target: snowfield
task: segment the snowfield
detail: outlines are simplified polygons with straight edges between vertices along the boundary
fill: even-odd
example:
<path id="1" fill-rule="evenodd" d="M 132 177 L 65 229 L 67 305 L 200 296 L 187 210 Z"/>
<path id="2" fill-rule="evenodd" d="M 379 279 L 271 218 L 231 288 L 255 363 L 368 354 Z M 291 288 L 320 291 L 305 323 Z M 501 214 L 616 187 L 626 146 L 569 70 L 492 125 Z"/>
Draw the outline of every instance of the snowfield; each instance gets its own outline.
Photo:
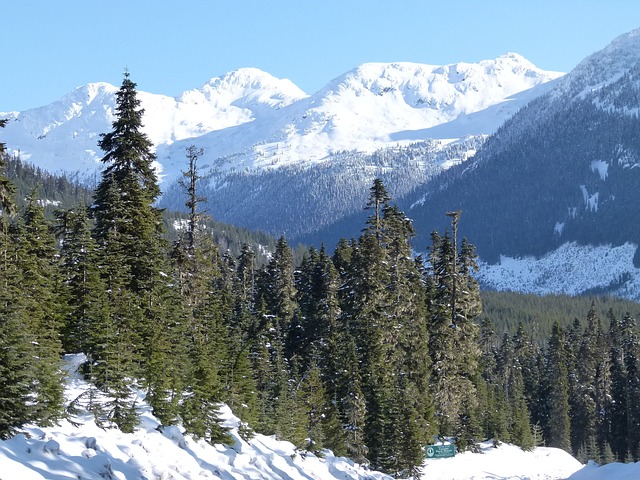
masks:
<path id="1" fill-rule="evenodd" d="M 530 257 L 514 258 L 503 256 L 497 264 L 480 263 L 477 278 L 483 287 L 503 291 L 516 291 L 540 295 L 555 294 L 579 295 L 603 287 L 609 287 L 609 293 L 640 302 L 640 270 L 634 266 L 633 259 L 638 246 L 632 243 L 626 243 L 620 246 L 604 245 L 598 246 L 580 245 L 575 242 L 569 242 L 562 245 L 558 249 L 539 258 Z"/>
<path id="2" fill-rule="evenodd" d="M 154 480 L 229 479 L 294 480 L 327 479 L 362 480 L 391 479 L 387 475 L 370 470 L 347 459 L 335 457 L 327 450 L 320 456 L 298 453 L 290 442 L 277 441 L 272 437 L 256 435 L 247 443 L 238 433 L 238 420 L 225 405 L 221 412 L 233 440 L 233 446 L 213 446 L 184 435 L 180 427 L 170 427 L 160 430 L 159 423 L 141 397 L 142 420 L 135 433 L 125 434 L 116 429 L 102 429 L 96 425 L 90 413 L 82 412 L 52 427 L 27 426 L 20 435 L 0 443 L 0 480 L 19 480 L 107 479 L 128 480 L 141 479 Z M 544 480 L 567 479 L 576 480 L 615 479 L 620 480 L 640 478 L 640 464 L 611 464 L 600 467 L 593 463 L 583 466 L 566 452 L 552 448 L 538 448 L 531 452 L 524 452 L 517 447 L 504 444 L 497 448 L 488 441 L 482 445 L 482 453 L 462 453 L 453 458 L 426 460 L 421 478 L 445 480 L 509 480 Z M 88 385 L 76 372 L 85 358 L 81 355 L 70 355 L 66 357 L 69 374 L 65 393 L 68 401 L 75 399 L 87 389 Z"/>

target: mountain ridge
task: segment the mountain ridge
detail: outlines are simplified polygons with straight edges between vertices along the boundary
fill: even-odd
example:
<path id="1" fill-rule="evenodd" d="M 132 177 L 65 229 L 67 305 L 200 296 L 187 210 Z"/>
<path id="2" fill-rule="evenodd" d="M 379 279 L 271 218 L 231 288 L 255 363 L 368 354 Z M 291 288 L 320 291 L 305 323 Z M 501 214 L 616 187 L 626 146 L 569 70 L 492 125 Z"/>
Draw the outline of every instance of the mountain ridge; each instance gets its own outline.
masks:
<path id="1" fill-rule="evenodd" d="M 479 111 L 497 103 L 508 102 L 512 95 L 558 77 L 560 73 L 542 71 L 517 54 L 506 54 L 495 59 L 472 64 L 460 63 L 438 66 L 406 62 L 363 64 L 329 82 L 315 94 L 308 95 L 287 79 L 278 79 L 256 68 L 244 68 L 211 79 L 201 86 L 174 97 L 139 91 L 139 97 L 145 110 L 144 130 L 157 148 L 158 170 L 164 181 L 169 182 L 180 176 L 180 166 L 184 165 L 184 147 L 194 142 L 205 149 L 203 163 L 214 165 L 216 159 L 234 156 L 233 165 L 219 164 L 215 168 L 270 168 L 314 161 L 327 161 L 336 151 L 355 150 L 370 153 L 386 145 L 422 140 L 417 132 Z M 94 175 L 102 168 L 97 143 L 100 134 L 109 131 L 113 115 L 115 86 L 99 82 L 80 87 L 53 104 L 23 112 L 1 113 L 10 120 L 3 134 L 10 152 L 20 152 L 24 159 L 52 172 L 81 171 L 86 176 Z M 491 130 L 513 111 L 492 113 L 500 119 L 486 130 Z M 464 134 L 488 133 L 492 132 L 460 131 Z M 473 129 L 484 129 L 479 121 Z M 438 113 L 446 106 L 446 114 Z"/>

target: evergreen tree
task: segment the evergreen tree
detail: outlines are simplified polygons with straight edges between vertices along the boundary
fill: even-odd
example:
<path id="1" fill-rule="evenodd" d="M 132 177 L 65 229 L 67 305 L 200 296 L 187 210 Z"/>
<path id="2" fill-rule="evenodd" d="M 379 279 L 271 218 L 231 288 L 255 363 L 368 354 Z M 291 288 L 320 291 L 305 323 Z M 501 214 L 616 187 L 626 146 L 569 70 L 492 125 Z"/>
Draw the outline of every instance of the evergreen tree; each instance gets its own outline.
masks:
<path id="1" fill-rule="evenodd" d="M 74 209 L 56 212 L 58 223 L 56 227 L 57 234 L 61 242 L 60 252 L 62 273 L 67 291 L 69 307 L 66 312 L 66 317 L 63 330 L 63 345 L 66 352 L 90 352 L 90 333 L 91 325 L 102 312 L 104 301 L 105 290 L 98 270 L 96 245 L 91 235 L 90 224 L 85 207 L 80 206 Z"/>
<path id="2" fill-rule="evenodd" d="M 626 453 L 627 421 L 626 423 L 627 401 L 626 391 L 627 375 L 624 360 L 624 350 L 622 338 L 622 328 L 620 319 L 611 312 L 609 313 L 610 359 L 611 390 L 612 402 L 611 409 L 608 416 L 608 422 L 610 426 L 610 434 L 609 443 L 614 454 L 618 460 L 623 460 Z"/>
<path id="3" fill-rule="evenodd" d="M 312 364 L 302 378 L 297 389 L 297 400 L 301 405 L 305 417 L 303 422 L 307 427 L 305 438 L 306 445 L 303 447 L 307 450 L 317 452 L 321 451 L 324 447 L 325 441 L 325 422 L 327 418 L 328 409 L 326 392 L 321 376 L 320 370 L 317 365 Z"/>
<path id="4" fill-rule="evenodd" d="M 538 345 L 534 344 L 530 334 L 525 332 L 524 326 L 521 322 L 513 338 L 514 352 L 519 366 L 521 370 L 523 385 L 523 392 L 531 418 L 531 423 L 541 425 L 545 417 L 544 397 L 541 392 L 543 372 L 544 371 L 542 351 Z"/>
<path id="5" fill-rule="evenodd" d="M 63 392 L 60 333 L 64 308 L 61 299 L 62 280 L 59 275 L 57 265 L 58 260 L 52 228 L 45 219 L 43 207 L 39 203 L 34 191 L 27 200 L 27 205 L 18 223 L 14 226 L 12 239 L 17 246 L 16 257 L 20 274 L 22 299 L 19 303 L 26 318 L 26 329 L 31 335 L 33 346 L 32 368 L 35 382 L 30 407 L 33 412 L 33 419 L 37 420 L 43 425 L 49 425 L 60 417 L 63 404 Z"/>
<path id="6" fill-rule="evenodd" d="M 33 398 L 35 375 L 32 367 L 34 354 L 34 336 L 28 328 L 28 315 L 23 303 L 24 298 L 22 290 L 22 270 L 18 265 L 17 250 L 19 246 L 13 240 L 9 231 L 9 215 L 14 212 L 13 195 L 13 185 L 2 174 L 4 155 L 4 144 L 0 144 L 0 314 L 0 439 L 7 439 L 22 425 L 35 419 L 30 408 Z M 4 126 L 5 121 L 0 121 L 0 126 Z"/>
<path id="7" fill-rule="evenodd" d="M 158 373 L 149 371 L 148 367 L 158 368 L 158 343 L 168 344 L 170 340 L 161 336 L 162 329 L 153 324 L 163 315 L 162 300 L 167 298 L 166 291 L 166 246 L 163 239 L 161 211 L 153 206 L 160 193 L 153 165 L 152 143 L 142 131 L 143 110 L 137 97 L 136 86 L 125 71 L 123 82 L 116 96 L 116 119 L 111 132 L 102 135 L 99 146 L 106 153 L 102 160 L 107 165 L 97 188 L 92 209 L 95 217 L 94 237 L 97 241 L 101 271 L 107 290 L 107 304 L 105 316 L 94 328 L 94 360 L 97 364 L 97 380 L 115 401 L 109 417 L 121 428 L 131 429 L 135 421 L 135 404 L 128 389 L 132 378 L 159 378 Z"/>
<path id="8" fill-rule="evenodd" d="M 176 282 L 182 301 L 180 321 L 174 324 L 167 354 L 172 358 L 182 360 L 183 367 L 175 368 L 172 376 L 164 379 L 170 381 L 164 391 L 172 398 L 182 399 L 178 395 L 185 389 L 185 400 L 176 403 L 187 431 L 211 443 L 228 441 L 227 430 L 220 425 L 219 408 L 231 383 L 225 370 L 230 371 L 228 320 L 232 316 L 233 302 L 231 293 L 235 267 L 230 265 L 221 257 L 210 233 L 200 227 L 204 219 L 198 205 L 207 199 L 198 196 L 197 187 L 198 174 L 196 161 L 203 152 L 192 146 L 187 149 L 189 168 L 184 174 L 185 180 L 180 183 L 187 197 L 185 204 L 189 209 L 189 218 L 186 231 L 175 243 L 172 253 Z"/>
<path id="9" fill-rule="evenodd" d="M 152 151 L 153 144 L 142 131 L 142 119 L 144 112 L 137 97 L 136 86 L 129 78 L 129 73 L 125 72 L 123 83 L 116 95 L 116 119 L 111 132 L 102 135 L 99 145 L 106 155 L 101 160 L 107 165 L 97 188 L 93 209 L 96 221 L 94 234 L 99 243 L 106 251 L 106 261 L 111 247 L 127 253 L 124 264 L 131 272 L 126 286 L 133 292 L 149 295 L 159 275 L 158 262 L 163 258 L 164 244 L 162 237 L 161 211 L 153 206 L 160 193 L 153 165 L 155 157 Z"/>
<path id="10" fill-rule="evenodd" d="M 548 392 L 546 398 L 548 415 L 546 429 L 547 446 L 559 448 L 570 452 L 570 430 L 568 378 L 564 332 L 556 322 L 553 327 L 547 354 L 547 370 L 546 383 Z"/>
<path id="11" fill-rule="evenodd" d="M 373 233 L 379 240 L 382 228 L 381 221 L 383 208 L 388 205 L 391 199 L 381 179 L 376 178 L 373 183 L 372 187 L 370 188 L 369 199 L 364 209 L 373 209 L 375 214 L 368 220 L 369 228 L 373 230 Z"/>
<path id="12" fill-rule="evenodd" d="M 284 336 L 288 335 L 297 305 L 292 252 L 285 238 L 281 237 L 278 241 L 272 258 L 267 265 L 262 278 L 260 294 L 267 308 L 268 314 L 272 316 L 280 331 Z"/>
<path id="13" fill-rule="evenodd" d="M 636 320 L 627 312 L 623 318 L 621 324 L 621 337 L 624 354 L 623 360 L 626 373 L 625 398 L 625 405 L 626 409 L 625 414 L 626 426 L 625 430 L 627 434 L 625 441 L 627 451 L 631 457 L 632 461 L 636 461 L 640 452 L 640 437 L 638 433 L 640 430 L 640 367 L 638 357 L 640 353 L 640 341 L 637 324 Z"/>
<path id="14" fill-rule="evenodd" d="M 9 179 L 4 176 L 4 170 L 6 166 L 6 159 L 5 144 L 0 141 L 0 216 L 6 217 L 15 214 L 15 204 L 14 199 L 15 191 L 15 187 Z M 0 128 L 5 127 L 7 120 L 5 119 L 0 119 Z"/>
<path id="15" fill-rule="evenodd" d="M 450 435 L 472 439 L 477 435 L 476 429 L 480 422 L 472 417 L 479 414 L 478 405 L 475 399 L 476 386 L 480 380 L 478 373 L 478 364 L 480 352 L 478 344 L 478 327 L 474 320 L 481 311 L 478 285 L 470 273 L 476 269 L 474 247 L 465 240 L 459 253 L 456 250 L 455 234 L 452 242 L 447 232 L 444 237 L 434 233 L 429 257 L 430 267 L 430 278 L 426 279 L 429 314 L 429 351 L 432 363 L 432 381 L 437 417 L 440 423 L 439 428 L 441 434 Z M 452 212 L 453 224 L 456 229 L 459 212 Z"/>
<path id="16" fill-rule="evenodd" d="M 257 385 L 251 367 L 251 356 L 258 341 L 259 335 L 259 327 L 255 309 L 255 299 L 256 295 L 255 276 L 256 272 L 255 255 L 248 244 L 244 244 L 236 265 L 236 271 L 234 277 L 234 304 L 229 327 L 229 334 L 228 353 L 229 357 L 227 389 L 226 400 L 234 413 L 242 420 L 250 425 L 255 425 L 257 421 L 258 411 Z"/>
<path id="17" fill-rule="evenodd" d="M 598 372 L 598 366 L 603 360 L 598 354 L 598 338 L 602 333 L 598 330 L 599 324 L 593 303 L 591 308 L 587 315 L 587 325 L 582 336 L 576 356 L 577 362 L 574 373 L 575 385 L 571 405 L 571 441 L 573 452 L 577 452 L 580 448 L 584 449 L 596 444 L 597 413 L 596 384 L 596 379 Z M 596 455 L 595 449 L 590 448 L 587 454 Z"/>

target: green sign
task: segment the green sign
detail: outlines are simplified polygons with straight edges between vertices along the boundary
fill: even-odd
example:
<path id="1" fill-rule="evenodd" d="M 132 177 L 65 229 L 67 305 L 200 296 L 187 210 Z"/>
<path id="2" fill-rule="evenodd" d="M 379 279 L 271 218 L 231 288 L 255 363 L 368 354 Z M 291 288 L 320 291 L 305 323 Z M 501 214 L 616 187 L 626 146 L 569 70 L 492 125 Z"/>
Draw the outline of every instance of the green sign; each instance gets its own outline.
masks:
<path id="1" fill-rule="evenodd" d="M 455 445 L 427 445 L 425 451 L 427 459 L 432 459 L 454 457 L 456 453 Z"/>

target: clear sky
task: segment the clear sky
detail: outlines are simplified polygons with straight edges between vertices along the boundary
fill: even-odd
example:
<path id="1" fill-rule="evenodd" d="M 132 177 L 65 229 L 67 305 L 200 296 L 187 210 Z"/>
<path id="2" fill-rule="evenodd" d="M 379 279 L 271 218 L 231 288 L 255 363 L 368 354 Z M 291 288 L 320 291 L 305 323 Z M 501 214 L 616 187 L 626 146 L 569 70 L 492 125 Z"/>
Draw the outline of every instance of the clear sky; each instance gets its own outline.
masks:
<path id="1" fill-rule="evenodd" d="M 408 61 L 435 65 L 491 59 L 507 52 L 518 52 L 543 70 L 569 71 L 584 57 L 606 46 L 617 36 L 640 27 L 640 1 L 634 0 L 329 0 L 13 0 L 0 5 L 0 111 L 22 110 L 49 104 L 81 85 L 102 80 L 119 86 L 126 67 L 140 90 L 175 96 L 184 91 L 202 86 L 208 79 L 242 67 L 257 67 L 279 78 L 288 78 L 310 95 L 337 76 L 365 62 Z"/>

